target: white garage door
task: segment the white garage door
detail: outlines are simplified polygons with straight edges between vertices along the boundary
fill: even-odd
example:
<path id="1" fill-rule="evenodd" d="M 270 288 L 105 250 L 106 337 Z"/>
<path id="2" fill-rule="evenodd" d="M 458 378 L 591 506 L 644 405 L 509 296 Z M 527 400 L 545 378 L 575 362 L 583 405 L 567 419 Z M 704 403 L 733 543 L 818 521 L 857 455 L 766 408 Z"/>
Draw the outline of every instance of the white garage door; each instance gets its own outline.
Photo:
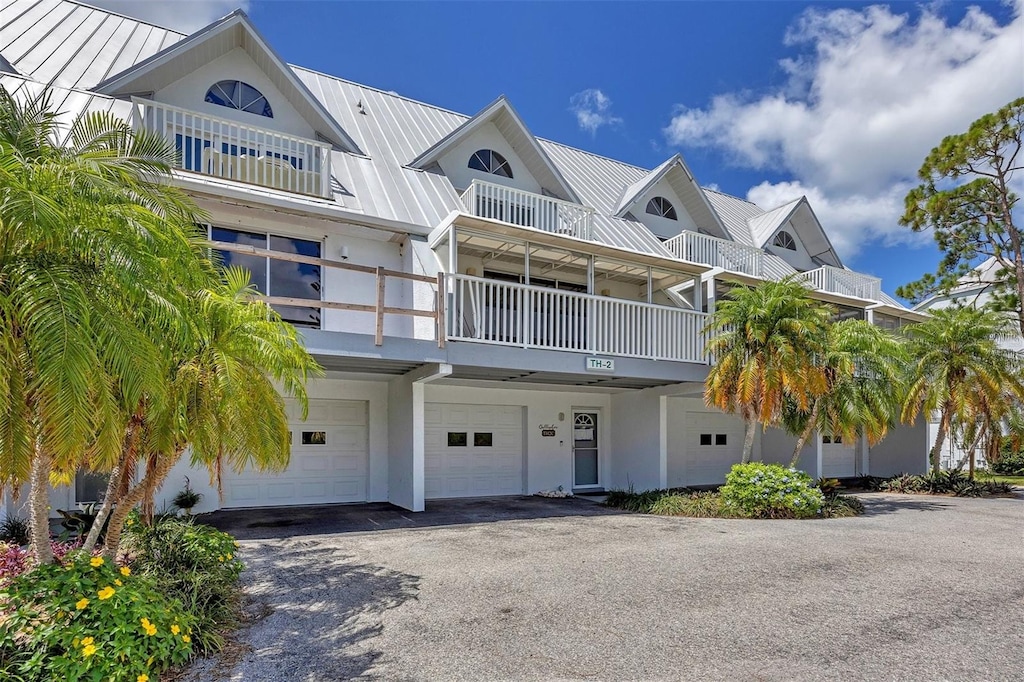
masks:
<path id="1" fill-rule="evenodd" d="M 291 424 L 292 442 L 290 463 L 285 471 L 278 473 L 247 471 L 240 474 L 228 470 L 223 474 L 224 507 L 243 507 L 305 505 L 366 501 L 367 497 L 368 441 L 368 404 L 364 401 L 324 400 L 310 400 L 307 420 L 302 422 L 299 406 L 290 400 L 287 405 Z"/>
<path id="2" fill-rule="evenodd" d="M 429 499 L 523 494 L 523 472 L 522 408 L 514 406 L 484 406 L 453 404 L 427 403 L 425 410 L 426 423 L 425 454 L 425 497 Z"/>
<path id="3" fill-rule="evenodd" d="M 742 459 L 744 424 L 738 417 L 715 412 L 689 411 L 685 414 L 686 431 L 685 436 L 685 449 L 683 457 L 683 479 L 686 485 L 708 485 L 724 483 L 726 475 L 734 464 L 739 463 Z"/>
<path id="4" fill-rule="evenodd" d="M 834 440 L 825 435 L 822 446 L 822 476 L 828 478 L 843 478 L 856 476 L 856 446 L 844 444 L 839 436 Z"/>

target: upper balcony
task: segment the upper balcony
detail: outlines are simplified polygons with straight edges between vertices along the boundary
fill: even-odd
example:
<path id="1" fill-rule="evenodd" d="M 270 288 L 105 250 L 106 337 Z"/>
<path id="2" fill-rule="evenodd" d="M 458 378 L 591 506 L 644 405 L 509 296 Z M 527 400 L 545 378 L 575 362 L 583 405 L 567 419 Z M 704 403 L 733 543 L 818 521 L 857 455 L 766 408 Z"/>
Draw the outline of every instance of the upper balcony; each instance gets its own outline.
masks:
<path id="1" fill-rule="evenodd" d="M 817 269 L 801 273 L 800 277 L 805 280 L 814 288 L 821 291 L 874 301 L 878 301 L 881 296 L 881 279 L 841 268 L 830 266 L 823 266 Z"/>
<path id="2" fill-rule="evenodd" d="M 306 195 L 331 199 L 331 145 L 177 107 L 133 97 L 133 125 L 161 136 L 176 147 L 179 153 L 177 167 L 184 171 Z"/>
<path id="3" fill-rule="evenodd" d="M 460 196 L 466 212 L 475 216 L 532 228 L 542 231 L 587 240 L 592 239 L 593 221 L 593 209 L 566 201 L 505 186 L 473 179 L 470 187 Z"/>
<path id="4" fill-rule="evenodd" d="M 684 231 L 678 235 L 666 241 L 664 245 L 675 257 L 688 262 L 705 264 L 725 270 L 757 277 L 764 277 L 764 253 L 760 249 L 731 241 L 691 231 Z"/>

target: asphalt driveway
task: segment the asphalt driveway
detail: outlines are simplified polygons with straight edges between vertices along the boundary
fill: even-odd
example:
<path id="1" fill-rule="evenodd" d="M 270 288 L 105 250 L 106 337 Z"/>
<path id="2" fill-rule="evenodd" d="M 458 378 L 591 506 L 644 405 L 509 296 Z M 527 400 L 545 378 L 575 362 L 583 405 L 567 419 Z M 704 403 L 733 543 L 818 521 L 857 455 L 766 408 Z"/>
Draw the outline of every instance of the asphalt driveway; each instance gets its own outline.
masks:
<path id="1" fill-rule="evenodd" d="M 728 679 L 1017 680 L 1024 677 L 1024 499 L 966 499 L 874 495 L 863 496 L 870 512 L 861 518 L 781 522 L 660 518 L 612 512 L 587 501 L 530 499 L 447 503 L 415 516 L 385 506 L 223 514 L 215 519 L 240 537 L 251 611 L 263 615 L 241 634 L 240 647 L 218 667 L 208 662 L 195 670 L 195 680 L 593 680 Z"/>

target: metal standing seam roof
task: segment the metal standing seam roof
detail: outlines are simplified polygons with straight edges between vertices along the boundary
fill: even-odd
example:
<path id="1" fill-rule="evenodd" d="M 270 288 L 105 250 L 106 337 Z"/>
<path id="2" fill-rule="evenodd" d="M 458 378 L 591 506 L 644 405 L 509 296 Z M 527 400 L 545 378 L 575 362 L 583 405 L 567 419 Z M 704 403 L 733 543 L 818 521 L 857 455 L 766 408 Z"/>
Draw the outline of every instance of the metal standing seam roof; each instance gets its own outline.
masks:
<path id="1" fill-rule="evenodd" d="M 784 224 L 791 216 L 803 199 L 801 197 L 754 217 L 748 219 L 748 225 L 754 244 L 758 246 L 763 246 L 776 230 Z"/>
<path id="2" fill-rule="evenodd" d="M 344 207 L 384 219 L 432 229 L 454 210 L 462 210 L 461 202 L 450 182 L 436 171 L 411 169 L 406 165 L 469 120 L 468 116 L 295 65 L 288 66 L 367 156 L 336 151 L 332 153 L 333 168 Z M 0 0 L 0 54 L 22 76 L 0 75 L 0 82 L 10 90 L 41 89 L 44 83 L 54 83 L 54 104 L 69 120 L 87 110 L 106 110 L 127 118 L 131 104 L 87 90 L 186 38 L 184 34 L 70 0 Z M 629 187 L 639 187 L 656 172 L 537 137 L 538 144 L 584 204 L 595 209 L 593 237 L 602 243 L 671 258 L 659 239 L 639 221 L 614 215 Z M 706 188 L 703 194 L 734 241 L 759 247 L 748 222 L 760 223 L 784 207 L 766 212 L 752 203 Z M 766 253 L 765 264 L 768 276 L 784 276 L 796 271 L 778 257 Z"/>

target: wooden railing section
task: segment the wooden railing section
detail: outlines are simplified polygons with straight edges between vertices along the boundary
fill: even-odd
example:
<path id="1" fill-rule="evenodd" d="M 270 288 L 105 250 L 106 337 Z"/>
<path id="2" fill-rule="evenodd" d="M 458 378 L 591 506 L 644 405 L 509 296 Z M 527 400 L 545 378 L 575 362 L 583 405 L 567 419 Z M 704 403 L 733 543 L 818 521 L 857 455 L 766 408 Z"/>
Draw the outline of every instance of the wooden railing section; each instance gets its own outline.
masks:
<path id="1" fill-rule="evenodd" d="M 210 247 L 218 250 L 288 262 L 307 264 L 349 272 L 371 275 L 376 278 L 376 304 L 357 303 L 289 297 L 259 295 L 258 299 L 270 305 L 294 306 L 346 311 L 375 313 L 375 344 L 380 347 L 383 343 L 385 315 L 396 315 L 433 318 L 437 343 L 440 348 L 445 347 L 445 306 L 442 297 L 446 286 L 445 273 L 438 273 L 436 277 L 392 270 L 387 268 L 353 264 L 347 262 L 282 252 L 225 242 L 211 241 Z M 385 304 L 386 284 L 388 278 L 424 283 L 432 286 L 434 292 L 433 309 L 427 310 L 390 306 Z"/>

